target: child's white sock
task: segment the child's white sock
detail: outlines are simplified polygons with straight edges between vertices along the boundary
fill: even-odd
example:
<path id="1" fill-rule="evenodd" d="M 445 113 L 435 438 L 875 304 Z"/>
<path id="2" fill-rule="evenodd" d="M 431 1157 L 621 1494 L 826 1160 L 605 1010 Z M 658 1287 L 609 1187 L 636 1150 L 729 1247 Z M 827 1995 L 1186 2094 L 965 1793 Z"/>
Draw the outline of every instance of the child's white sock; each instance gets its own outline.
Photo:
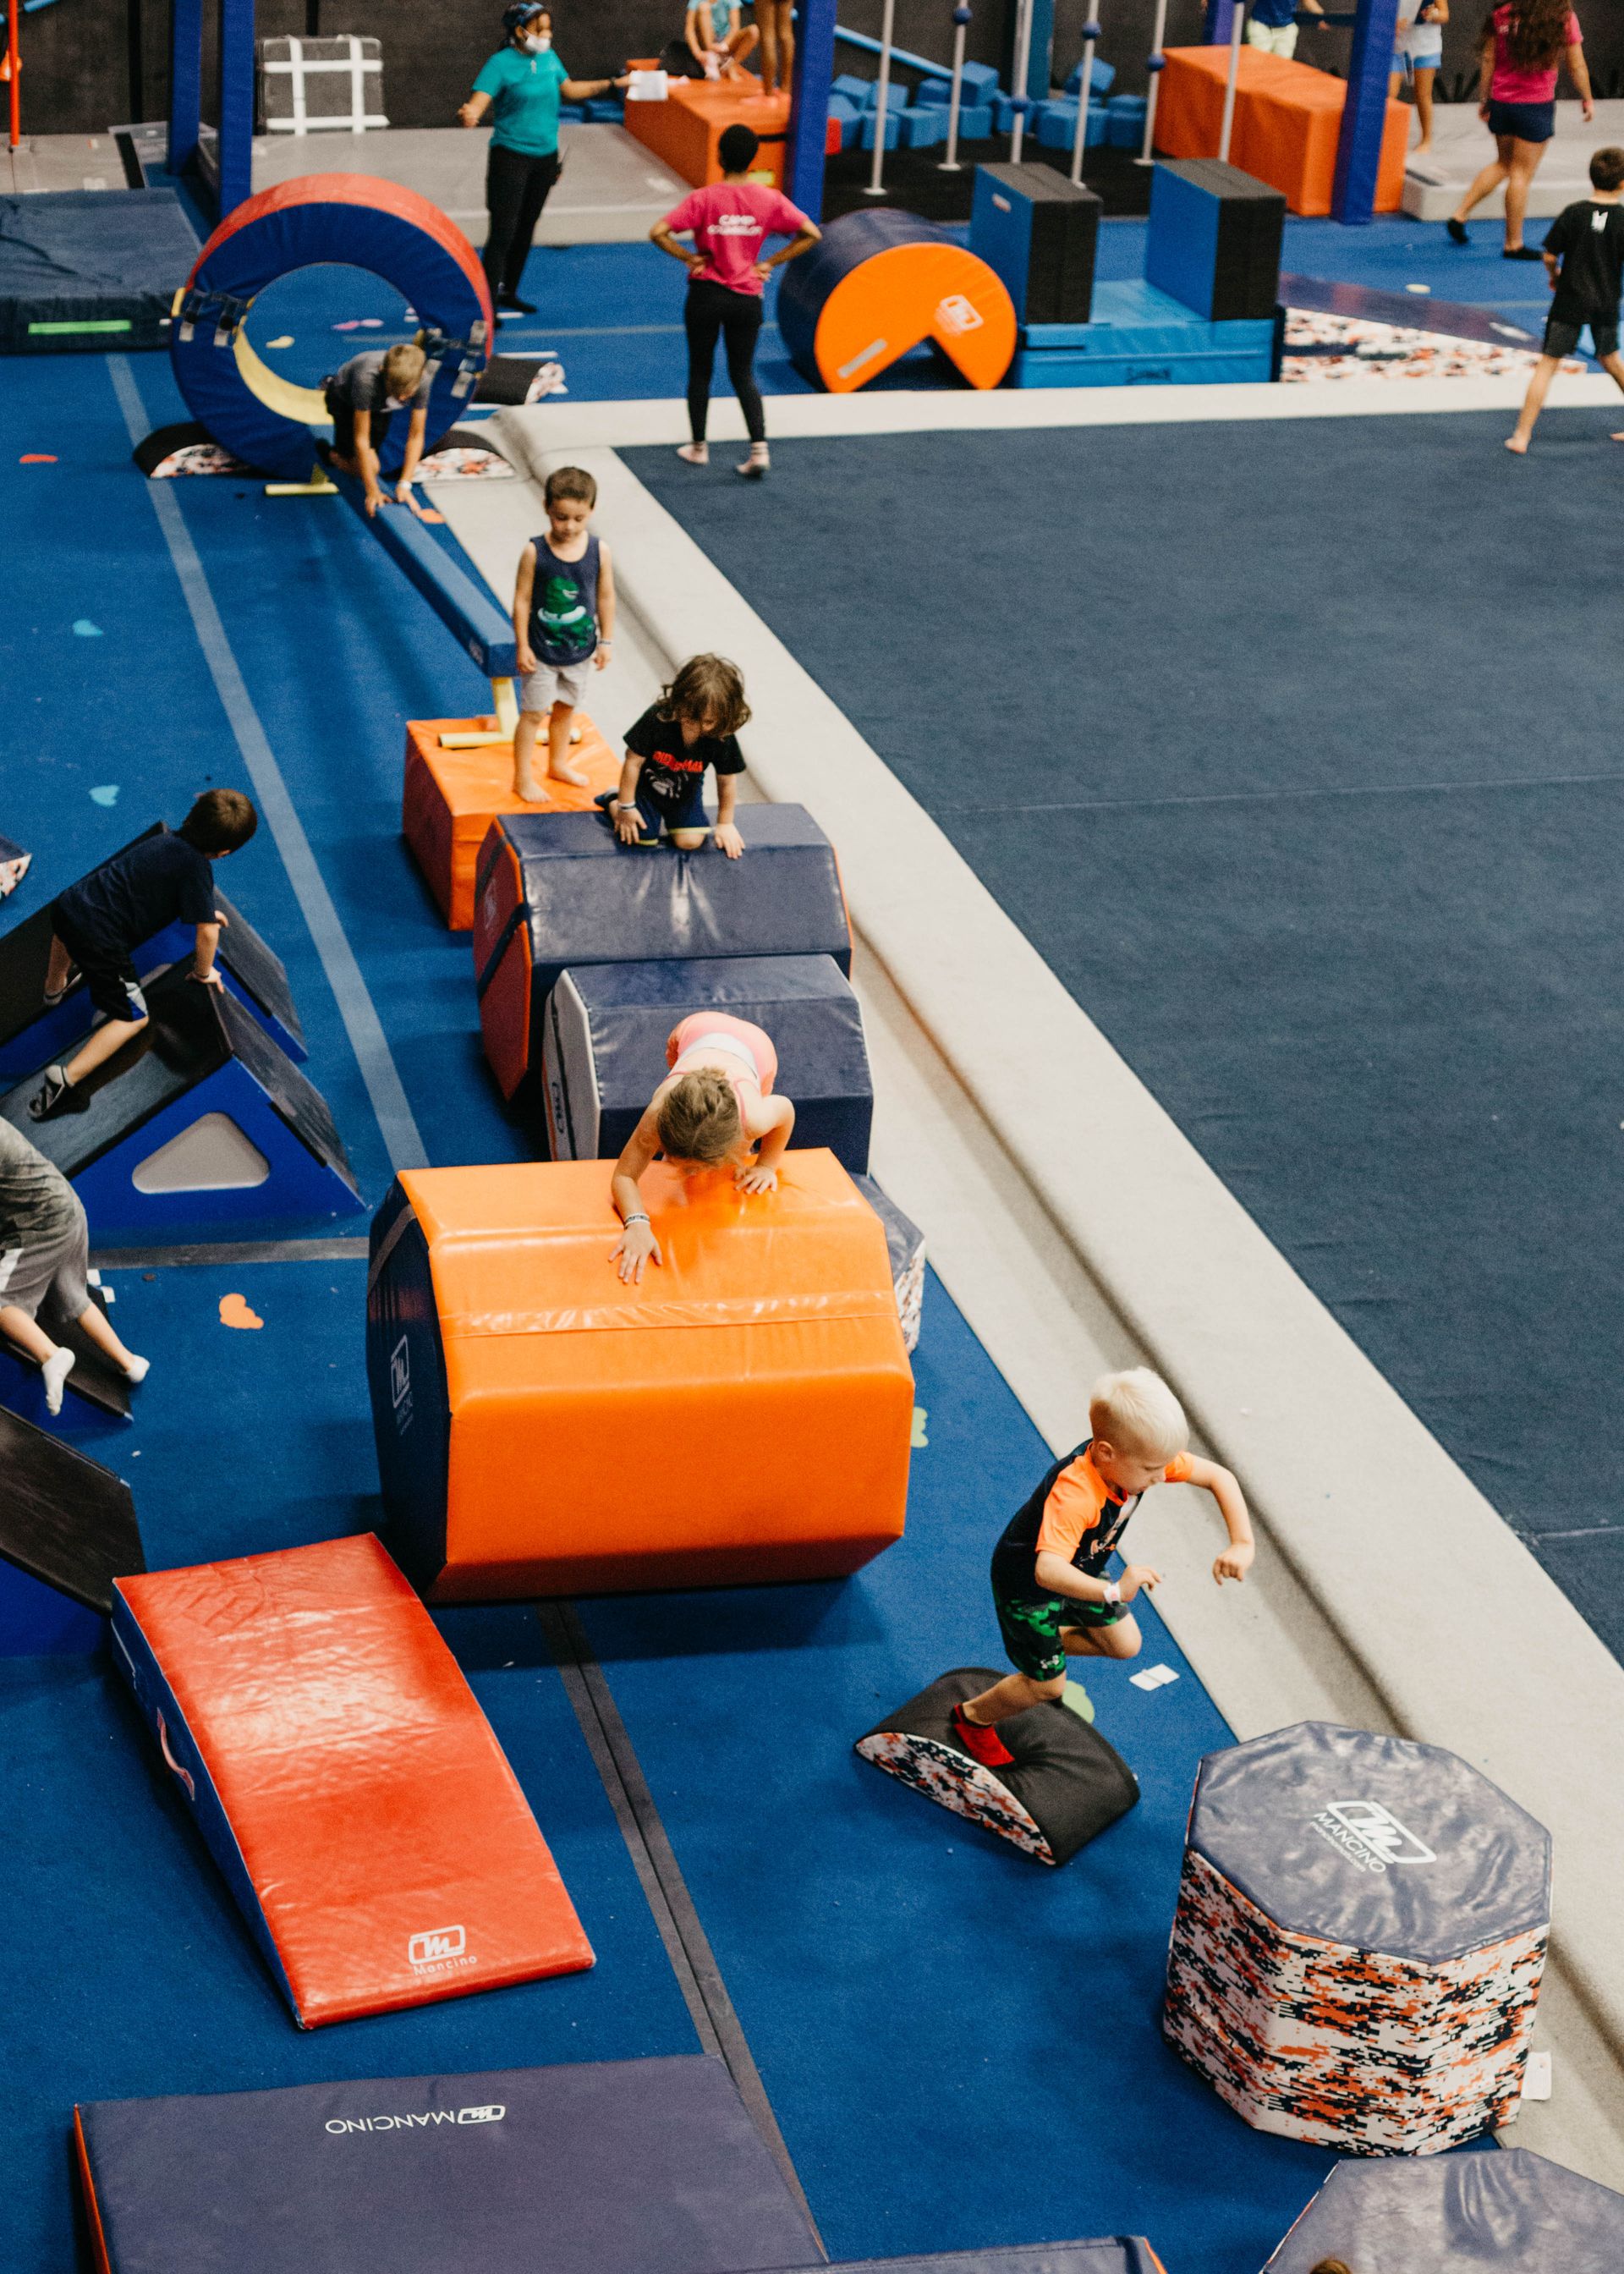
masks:
<path id="1" fill-rule="evenodd" d="M 139 1384 L 144 1382 L 150 1370 L 150 1360 L 144 1357 L 132 1355 L 124 1371 L 129 1381 L 133 1384 Z"/>
<path id="2" fill-rule="evenodd" d="M 75 1366 L 75 1354 L 70 1350 L 58 1346 L 42 1367 L 48 1413 L 53 1416 L 59 1414 L 62 1407 L 65 1380 Z"/>

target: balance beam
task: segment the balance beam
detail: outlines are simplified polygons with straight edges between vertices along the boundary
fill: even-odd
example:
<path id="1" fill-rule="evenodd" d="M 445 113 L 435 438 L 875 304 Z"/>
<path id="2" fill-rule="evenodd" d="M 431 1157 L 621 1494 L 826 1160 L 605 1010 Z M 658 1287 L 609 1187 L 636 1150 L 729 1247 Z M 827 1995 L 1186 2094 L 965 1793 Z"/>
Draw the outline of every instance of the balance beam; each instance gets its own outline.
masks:
<path id="1" fill-rule="evenodd" d="M 364 486 L 357 478 L 329 463 L 327 471 L 337 489 L 492 684 L 500 733 L 492 740 L 511 740 L 517 716 L 513 682 L 517 672 L 516 645 L 512 626 L 487 591 L 472 579 L 411 510 L 391 499 L 372 516 L 366 516 Z"/>

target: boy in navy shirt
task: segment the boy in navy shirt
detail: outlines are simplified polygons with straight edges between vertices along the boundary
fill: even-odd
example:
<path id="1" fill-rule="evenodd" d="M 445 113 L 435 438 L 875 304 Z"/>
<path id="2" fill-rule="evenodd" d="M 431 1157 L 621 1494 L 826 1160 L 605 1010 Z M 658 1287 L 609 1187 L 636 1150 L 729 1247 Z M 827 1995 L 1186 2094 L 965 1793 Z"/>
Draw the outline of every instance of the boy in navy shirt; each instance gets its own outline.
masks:
<path id="1" fill-rule="evenodd" d="M 750 715 L 738 667 L 722 657 L 701 654 L 686 662 L 663 696 L 626 732 L 626 755 L 617 791 L 602 793 L 596 800 L 625 846 L 655 846 L 664 834 L 679 851 L 701 848 L 710 827 L 703 800 L 707 771 L 718 775 L 717 846 L 728 858 L 741 858 L 745 847 L 733 817 L 739 777 L 746 769 L 736 735 Z"/>
<path id="2" fill-rule="evenodd" d="M 1542 251 L 1553 300 L 1541 350 L 1515 430 L 1504 447 L 1523 456 L 1560 362 L 1575 352 L 1583 328 L 1590 328 L 1595 355 L 1620 388 L 1624 392 L 1624 362 L 1620 354 L 1620 277 L 1624 275 L 1624 148 L 1611 147 L 1596 151 L 1590 163 L 1591 198 L 1570 205 L 1554 219 Z M 1624 441 L 1624 433 L 1613 433 L 1612 440 Z"/>
<path id="3" fill-rule="evenodd" d="M 217 987 L 222 983 L 214 965 L 222 917 L 214 907 L 211 863 L 249 842 L 258 825 L 257 811 L 246 795 L 231 789 L 212 789 L 197 797 L 179 831 L 145 836 L 59 895 L 52 907 L 53 934 L 44 995 L 48 1006 L 61 1001 L 76 970 L 83 975 L 91 1004 L 102 1018 L 70 1062 L 48 1066 L 41 1087 L 27 1103 L 35 1121 L 86 1109 L 88 1100 L 77 1086 L 146 1026 L 149 1013 L 132 959 L 136 947 L 177 920 L 197 927 L 193 979 Z"/>

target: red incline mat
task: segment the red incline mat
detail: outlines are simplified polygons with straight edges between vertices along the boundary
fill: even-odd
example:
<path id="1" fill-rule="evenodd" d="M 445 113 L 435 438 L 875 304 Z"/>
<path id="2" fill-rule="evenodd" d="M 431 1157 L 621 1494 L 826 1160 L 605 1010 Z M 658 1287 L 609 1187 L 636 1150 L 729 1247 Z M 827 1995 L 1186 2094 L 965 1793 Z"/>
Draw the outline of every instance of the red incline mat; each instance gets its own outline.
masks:
<path id="1" fill-rule="evenodd" d="M 590 1967 L 594 1956 L 528 1804 L 470 1688 L 428 1615 L 380 1542 L 370 1535 L 117 1582 L 113 1626 L 121 1658 L 149 1724 L 301 2025 L 310 2027 Z"/>

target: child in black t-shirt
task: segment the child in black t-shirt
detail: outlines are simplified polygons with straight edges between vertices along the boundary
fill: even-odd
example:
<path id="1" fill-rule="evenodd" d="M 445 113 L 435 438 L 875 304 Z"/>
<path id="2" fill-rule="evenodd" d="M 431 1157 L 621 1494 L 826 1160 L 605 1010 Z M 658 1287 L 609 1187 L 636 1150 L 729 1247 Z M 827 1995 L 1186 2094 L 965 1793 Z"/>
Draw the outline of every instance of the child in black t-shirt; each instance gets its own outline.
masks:
<path id="1" fill-rule="evenodd" d="M 1561 359 L 1575 354 L 1583 328 L 1590 327 L 1595 355 L 1620 388 L 1624 391 L 1624 360 L 1620 354 L 1620 279 L 1624 275 L 1624 148 L 1611 147 L 1595 152 L 1589 166 L 1593 196 L 1567 207 L 1553 222 L 1542 252 L 1553 298 L 1539 358 L 1515 430 L 1504 447 L 1523 456 Z M 1624 433 L 1615 433 L 1611 439 L 1624 442 Z"/>
<path id="2" fill-rule="evenodd" d="M 733 821 L 738 778 L 746 769 L 735 736 L 750 715 L 738 667 L 722 657 L 706 654 L 692 658 L 682 666 L 658 702 L 643 713 L 626 734 L 626 753 L 619 788 L 598 798 L 622 845 L 655 845 L 664 832 L 679 850 L 697 850 L 710 828 L 703 801 L 706 770 L 717 774 L 718 795 L 715 842 L 730 859 L 742 855 L 744 842 Z"/>
<path id="3" fill-rule="evenodd" d="M 177 920 L 197 927 L 193 979 L 217 987 L 222 983 L 214 965 L 222 917 L 214 907 L 211 863 L 247 843 L 259 825 L 251 800 L 234 789 L 212 789 L 197 797 L 178 832 L 157 832 L 142 838 L 59 895 L 52 907 L 53 932 L 44 999 L 48 1007 L 60 1002 L 76 970 L 83 975 L 91 1005 L 103 1018 L 70 1062 L 48 1066 L 41 1089 L 28 1101 L 28 1112 L 35 1121 L 86 1109 L 89 1099 L 76 1088 L 145 1026 L 149 1014 L 132 957 L 136 947 Z"/>

